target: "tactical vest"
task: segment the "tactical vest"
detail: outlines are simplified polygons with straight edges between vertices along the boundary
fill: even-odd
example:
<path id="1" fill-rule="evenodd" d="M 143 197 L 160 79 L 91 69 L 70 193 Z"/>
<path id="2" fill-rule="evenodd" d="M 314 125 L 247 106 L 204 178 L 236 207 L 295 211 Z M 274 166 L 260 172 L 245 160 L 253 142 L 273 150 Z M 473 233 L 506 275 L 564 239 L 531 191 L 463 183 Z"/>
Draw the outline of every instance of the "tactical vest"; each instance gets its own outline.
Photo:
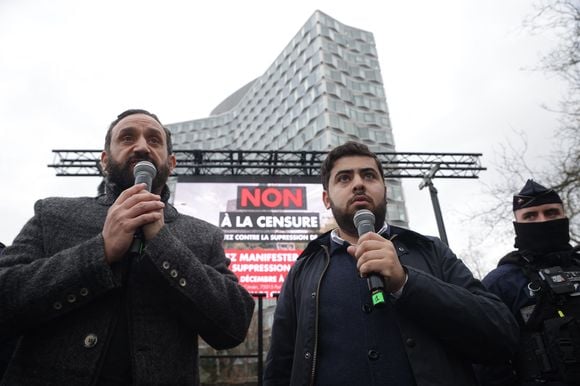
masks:
<path id="1" fill-rule="evenodd" d="M 520 311 L 524 324 L 521 329 L 520 345 L 515 363 L 516 370 L 519 378 L 530 384 L 548 384 L 580 385 L 580 259 L 578 247 L 566 253 L 565 258 L 557 260 L 565 264 L 547 267 L 541 267 L 523 257 L 522 270 L 529 280 L 527 290 L 530 296 L 537 299 L 536 304 L 522 308 Z"/>

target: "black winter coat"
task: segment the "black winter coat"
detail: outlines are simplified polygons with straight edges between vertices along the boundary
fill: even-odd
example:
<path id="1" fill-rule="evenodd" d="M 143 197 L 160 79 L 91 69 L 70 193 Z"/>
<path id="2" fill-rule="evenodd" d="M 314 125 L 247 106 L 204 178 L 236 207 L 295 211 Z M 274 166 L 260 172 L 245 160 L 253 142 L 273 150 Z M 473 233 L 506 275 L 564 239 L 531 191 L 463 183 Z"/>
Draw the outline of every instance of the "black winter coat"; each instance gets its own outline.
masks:
<path id="1" fill-rule="evenodd" d="M 436 238 L 426 237 L 411 231 L 391 226 L 391 233 L 396 235 L 393 241 L 400 260 L 409 275 L 401 297 L 394 302 L 406 351 L 418 386 L 476 385 L 471 362 L 489 363 L 507 360 L 515 350 L 518 336 L 517 324 L 508 308 L 494 295 L 488 292 L 446 245 Z M 317 349 L 317 337 L 325 331 L 318 331 L 318 290 L 329 262 L 330 234 L 326 233 L 310 243 L 290 271 L 279 298 L 274 318 L 271 347 L 266 361 L 264 381 L 265 386 L 282 385 L 313 385 L 316 373 Z"/>
<path id="2" fill-rule="evenodd" d="M 218 228 L 201 220 L 179 214 L 173 206 L 166 204 L 164 211 L 165 224 L 154 239 L 149 240 L 142 256 L 131 260 L 125 284 L 121 282 L 118 266 L 109 266 L 104 260 L 104 243 L 101 233 L 107 212 L 117 196 L 111 193 L 95 198 L 50 198 L 36 202 L 34 216 L 0 257 L 0 338 L 22 336 L 1 385 L 94 385 L 111 336 L 121 295 L 125 291 L 128 328 L 134 385 L 193 385 L 199 383 L 198 360 L 198 335 L 215 348 L 221 349 L 236 346 L 244 340 L 253 313 L 254 301 L 229 269 L 222 245 L 223 236 Z"/>

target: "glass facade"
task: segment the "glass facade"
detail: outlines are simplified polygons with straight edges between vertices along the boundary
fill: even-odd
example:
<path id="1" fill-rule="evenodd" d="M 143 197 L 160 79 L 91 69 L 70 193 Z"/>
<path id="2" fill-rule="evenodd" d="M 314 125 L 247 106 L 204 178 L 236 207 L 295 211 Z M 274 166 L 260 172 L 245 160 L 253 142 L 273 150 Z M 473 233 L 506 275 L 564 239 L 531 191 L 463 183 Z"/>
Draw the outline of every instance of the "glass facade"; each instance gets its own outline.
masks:
<path id="1" fill-rule="evenodd" d="M 349 140 L 364 142 L 372 151 L 395 151 L 395 147 L 373 34 L 369 32 L 347 26 L 317 10 L 294 37 L 263 75 L 249 83 L 228 97 L 213 110 L 209 117 L 166 125 L 172 131 L 175 149 L 189 149 L 220 150 L 224 149 L 297 151 L 302 150 L 326 151 Z M 400 181 L 390 179 L 386 182 L 389 190 L 389 223 L 406 227 L 408 223 Z"/>

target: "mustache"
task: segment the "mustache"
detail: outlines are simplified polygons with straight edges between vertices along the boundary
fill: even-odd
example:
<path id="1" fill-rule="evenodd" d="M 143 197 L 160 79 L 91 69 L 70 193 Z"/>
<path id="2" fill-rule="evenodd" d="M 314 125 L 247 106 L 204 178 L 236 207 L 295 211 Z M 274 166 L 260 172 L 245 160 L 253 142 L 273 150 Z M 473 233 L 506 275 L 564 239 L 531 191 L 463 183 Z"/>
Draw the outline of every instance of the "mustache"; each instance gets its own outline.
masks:
<path id="1" fill-rule="evenodd" d="M 363 200 L 368 202 L 371 203 L 373 202 L 372 199 L 365 194 L 363 193 L 356 193 L 350 200 L 349 198 L 348 204 L 351 204 L 356 201 Z"/>

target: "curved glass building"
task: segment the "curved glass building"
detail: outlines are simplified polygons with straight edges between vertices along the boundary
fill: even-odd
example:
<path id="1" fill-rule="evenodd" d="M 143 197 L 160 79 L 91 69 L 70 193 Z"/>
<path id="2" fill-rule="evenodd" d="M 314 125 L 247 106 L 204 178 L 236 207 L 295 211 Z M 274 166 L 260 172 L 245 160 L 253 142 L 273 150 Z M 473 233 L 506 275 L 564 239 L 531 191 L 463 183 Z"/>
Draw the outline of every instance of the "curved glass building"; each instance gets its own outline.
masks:
<path id="1" fill-rule="evenodd" d="M 173 135 L 175 149 L 232 150 L 283 150 L 287 151 L 310 150 L 324 151 L 350 140 L 366 143 L 374 152 L 395 151 L 395 147 L 373 33 L 345 25 L 317 10 L 283 50 L 263 75 L 253 80 L 226 98 L 207 117 L 167 125 Z M 403 226 L 408 225 L 402 189 L 399 179 L 388 179 L 389 199 L 388 212 L 389 222 Z"/>

